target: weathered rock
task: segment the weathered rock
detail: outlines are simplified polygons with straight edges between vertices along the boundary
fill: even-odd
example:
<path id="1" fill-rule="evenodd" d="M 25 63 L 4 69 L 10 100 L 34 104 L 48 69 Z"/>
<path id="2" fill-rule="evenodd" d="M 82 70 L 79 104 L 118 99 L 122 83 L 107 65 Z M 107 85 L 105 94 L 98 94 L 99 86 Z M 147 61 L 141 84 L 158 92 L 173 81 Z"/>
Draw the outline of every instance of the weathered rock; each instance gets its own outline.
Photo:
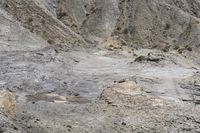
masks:
<path id="1" fill-rule="evenodd" d="M 112 36 L 114 37 L 109 37 L 105 40 L 104 44 L 105 42 L 105 48 L 109 50 L 116 50 L 124 48 L 122 47 L 125 46 L 127 45 L 125 41 L 121 40 L 119 40 L 121 39 L 116 36 Z"/>
<path id="2" fill-rule="evenodd" d="M 18 98 L 17 118 L 13 119 L 9 118 L 15 116 L 15 97 L 9 92 L 1 92 L 0 105 L 0 132 L 20 132 L 20 127 L 27 132 L 50 132 L 74 132 L 93 133 L 100 132 L 110 133 L 156 132 L 161 133 L 172 132 L 200 132 L 199 114 L 200 110 L 198 106 L 179 101 L 183 95 L 186 100 L 190 99 L 196 103 L 200 103 L 198 83 L 188 87 L 189 82 L 182 90 L 179 82 L 186 78 L 194 78 L 193 74 L 200 69 L 186 56 L 199 48 L 200 32 L 199 25 L 200 11 L 199 0 L 80 0 L 0 0 L 0 73 L 0 79 L 5 81 L 0 82 L 0 88 L 8 88 L 12 91 L 17 92 Z M 75 46 L 81 46 L 85 44 L 82 36 L 89 41 L 94 42 L 95 49 L 86 49 L 86 51 L 81 51 L 59 52 L 58 48 L 64 51 Z M 122 80 L 117 82 L 110 87 L 103 88 L 120 79 L 132 79 L 138 82 Z M 133 54 L 138 55 L 137 62 L 134 62 Z M 111 49 L 112 51 L 105 50 L 102 43 L 105 43 L 107 49 Z M 199 52 L 196 56 L 199 64 Z M 140 49 L 141 47 L 154 49 Z M 160 49 L 164 51 L 154 50 L 156 48 Z M 95 98 L 101 94 L 100 99 Z M 51 45 L 46 44 L 46 40 Z M 145 87 L 143 91 L 141 86 Z M 106 89 L 101 93 L 102 89 Z"/>
<path id="3" fill-rule="evenodd" d="M 81 36 L 82 36 L 89 41 L 96 40 L 100 38 L 106 39 L 111 36 L 118 36 L 127 42 L 130 46 L 163 49 L 170 46 L 190 46 L 189 51 L 195 47 L 199 47 L 200 34 L 199 23 L 200 25 L 199 16 L 200 3 L 198 0 L 190 1 L 186 0 L 182 1 L 178 0 L 155 0 L 149 1 L 143 0 L 139 1 L 135 0 L 82 0 L 46 0 L 38 1 L 40 0 L 32 1 L 33 0 L 26 1 L 22 0 L 18 1 L 3 0 L 0 4 L 7 11 L 23 24 L 23 26 L 27 28 L 41 36 L 51 44 L 68 44 L 61 47 L 67 48 L 72 46 L 83 45 L 85 43 Z"/>
<path id="4" fill-rule="evenodd" d="M 61 21 L 62 21 L 67 25 L 68 25 L 77 31 L 79 31 L 80 30 L 83 34 L 81 35 L 88 35 L 85 37 L 93 36 L 102 37 L 106 37 L 110 36 L 115 27 L 117 20 L 120 14 L 118 6 L 118 0 L 62 0 L 58 5 L 58 15 Z"/>
<path id="5" fill-rule="evenodd" d="M 27 29 L 22 26 L 19 22 L 15 21 L 13 21 L 14 18 L 4 10 L 0 8 L 0 42 L 1 48 L 0 50 L 1 52 L 6 51 L 19 51 L 32 50 L 36 50 L 40 48 L 43 48 L 47 46 L 47 43 L 41 37 L 36 35 L 37 34 L 32 33 Z"/>
<path id="6" fill-rule="evenodd" d="M 44 39 L 50 44 L 53 45 L 58 44 L 56 45 L 62 47 L 62 50 L 67 50 L 72 47 L 74 46 L 78 46 L 82 45 L 82 47 L 85 43 L 81 36 L 78 35 L 74 32 L 68 27 L 57 20 L 55 16 L 53 16 L 51 12 L 45 8 L 46 6 L 42 4 L 42 1 L 34 0 L 27 0 L 2 0 L 0 3 L 0 8 L 2 8 L 8 12 L 10 14 L 17 20 L 26 28 L 30 30 L 31 32 L 35 33 L 40 36 Z"/>
<path id="7" fill-rule="evenodd" d="M 20 127 L 15 124 L 14 120 L 2 114 L 0 114 L 0 133 L 25 133 Z"/>
<path id="8" fill-rule="evenodd" d="M 16 116 L 16 102 L 15 95 L 8 91 L 4 90 L 2 91 L 0 91 L 0 112 L 4 113 L 4 114 L 9 116 L 13 118 Z"/>
<path id="9" fill-rule="evenodd" d="M 123 99 L 120 99 L 121 96 L 119 95 L 125 96 L 123 95 L 130 97 L 136 95 L 141 95 L 142 93 L 142 88 L 137 84 L 133 81 L 125 81 L 125 82 L 114 84 L 113 86 L 109 87 L 103 91 L 100 97 L 101 100 L 105 100 L 109 103 L 118 103 L 116 102 Z"/>
<path id="10" fill-rule="evenodd" d="M 111 90 L 121 94 L 130 95 L 137 95 L 142 93 L 142 89 L 141 88 L 136 82 L 132 81 L 127 81 L 117 84 L 113 85 L 111 88 Z"/>
<path id="11" fill-rule="evenodd" d="M 199 25 L 200 23 L 199 19 L 200 15 L 199 8 L 200 10 L 200 2 L 197 0 L 190 1 L 188 0 L 179 1 L 181 0 L 139 0 L 87 0 L 62 0 L 58 5 L 58 10 L 59 18 L 62 22 L 71 27 L 77 32 L 81 32 L 81 34 L 87 38 L 97 37 L 104 38 L 104 39 L 112 35 L 119 36 L 129 43 L 130 46 L 144 47 L 146 48 L 151 47 L 156 47 L 162 49 L 170 45 L 175 45 L 184 46 L 188 45 L 192 47 L 199 47 L 200 33 Z"/>

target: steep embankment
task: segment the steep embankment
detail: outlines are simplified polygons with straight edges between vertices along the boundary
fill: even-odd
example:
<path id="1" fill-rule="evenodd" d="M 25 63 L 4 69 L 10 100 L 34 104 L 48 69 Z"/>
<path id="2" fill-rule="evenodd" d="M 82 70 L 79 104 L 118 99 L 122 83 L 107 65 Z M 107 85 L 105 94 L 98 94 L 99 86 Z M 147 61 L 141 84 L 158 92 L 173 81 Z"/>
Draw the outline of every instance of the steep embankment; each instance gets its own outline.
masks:
<path id="1" fill-rule="evenodd" d="M 42 1 L 24 0 L 4 0 L 0 2 L 1 8 L 2 8 L 8 12 L 10 14 L 26 28 L 30 30 L 33 33 L 35 33 L 45 39 L 50 44 L 56 44 L 62 47 L 62 50 L 66 50 L 74 46 L 83 46 L 85 42 L 84 41 L 83 39 L 59 21 L 48 11 L 42 3 Z"/>
<path id="2" fill-rule="evenodd" d="M 4 10 L 0 9 L 0 44 L 1 46 L 0 51 L 28 51 L 40 49 L 48 45 L 47 44 L 41 37 L 40 37 L 35 34 L 31 33 L 30 31 L 26 29 L 10 15 Z"/>
<path id="3" fill-rule="evenodd" d="M 143 0 L 139 1 L 133 0 L 132 1 L 126 0 L 81 0 L 77 1 L 71 0 L 50 0 L 34 1 L 30 0 L 26 1 L 22 0 L 18 1 L 5 0 L 1 1 L 1 7 L 2 7 L 11 14 L 27 28 L 32 32 L 37 33 L 50 43 L 63 44 L 68 44 L 61 46 L 69 47 L 83 45 L 85 40 L 80 36 L 82 36 L 89 42 L 99 41 L 99 39 L 106 39 L 111 36 L 119 36 L 130 47 L 158 48 L 167 51 L 174 48 L 176 49 L 185 47 L 190 49 L 199 47 L 200 35 L 200 19 L 199 15 L 200 3 L 198 0 L 191 1 L 187 0 L 182 1 L 176 0 L 153 0 L 149 1 Z"/>

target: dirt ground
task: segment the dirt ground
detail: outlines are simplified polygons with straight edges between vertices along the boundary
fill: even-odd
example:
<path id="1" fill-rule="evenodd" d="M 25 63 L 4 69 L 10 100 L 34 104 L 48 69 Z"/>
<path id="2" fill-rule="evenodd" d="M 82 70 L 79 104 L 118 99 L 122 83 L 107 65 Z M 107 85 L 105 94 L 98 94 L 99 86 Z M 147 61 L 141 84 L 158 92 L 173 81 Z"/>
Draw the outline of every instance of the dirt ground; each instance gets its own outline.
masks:
<path id="1" fill-rule="evenodd" d="M 0 113 L 0 133 L 113 133 L 200 133 L 200 73 L 199 48 L 199 14 L 198 10 L 200 8 L 198 0 L 190 1 L 169 0 L 161 1 L 155 0 L 149 1 L 143 0 L 139 1 L 135 0 L 112 0 L 108 1 L 92 0 L 77 1 L 71 0 L 64 0 L 60 3 L 56 0 L 1 0 L 0 6 L 0 90 L 7 90 L 16 96 L 16 117 L 11 118 L 7 115 Z"/>
<path id="2" fill-rule="evenodd" d="M 17 95 L 17 116 L 14 122 L 16 132 L 30 132 L 41 133 L 82 132 L 106 133 L 111 132 L 172 132 L 199 132 L 200 127 L 198 114 L 199 110 L 199 67 L 182 55 L 177 54 L 176 51 L 166 53 L 156 50 L 146 50 L 148 49 L 135 50 L 135 56 L 124 54 L 123 52 L 117 54 L 113 51 L 105 50 L 79 50 L 67 52 L 57 52 L 51 47 L 35 51 L 26 52 L 8 52 L 0 55 L 1 63 L 1 87 L 9 90 Z M 140 89 L 134 90 L 135 86 Z M 122 85 L 120 89 L 114 90 Z"/>

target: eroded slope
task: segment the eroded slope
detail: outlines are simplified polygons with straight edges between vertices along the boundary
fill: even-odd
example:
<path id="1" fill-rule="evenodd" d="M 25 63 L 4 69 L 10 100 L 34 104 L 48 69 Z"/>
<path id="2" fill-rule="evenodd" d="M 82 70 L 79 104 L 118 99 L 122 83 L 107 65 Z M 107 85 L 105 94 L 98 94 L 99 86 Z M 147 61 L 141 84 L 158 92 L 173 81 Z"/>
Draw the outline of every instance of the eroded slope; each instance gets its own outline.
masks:
<path id="1" fill-rule="evenodd" d="M 113 0 L 93 0 L 95 1 L 87 0 L 82 0 L 78 1 L 70 0 L 62 0 L 58 5 L 57 13 L 60 20 L 67 25 L 71 27 L 75 31 L 82 34 L 86 38 L 90 37 L 90 41 L 98 38 L 94 37 L 106 38 L 110 36 L 119 36 L 126 41 L 129 46 L 143 47 L 150 48 L 157 48 L 161 49 L 179 46 L 185 46 L 187 45 L 193 48 L 199 47 L 200 30 L 199 27 L 200 22 L 199 18 L 199 14 L 200 2 L 197 0 L 192 1 L 186 0 L 182 1 L 176 0 Z"/>
<path id="2" fill-rule="evenodd" d="M 54 44 L 60 45 L 61 48 L 62 46 L 62 50 L 67 50 L 72 47 L 77 46 L 82 46 L 85 44 L 83 39 L 71 30 L 66 26 L 60 22 L 48 11 L 42 3 L 41 5 L 41 1 L 23 0 L 14 0 L 8 1 L 10 0 L 4 0 L 2 1 L 1 2 L 1 8 L 5 9 L 9 14 L 10 14 L 26 28 L 30 30 L 31 32 L 35 33 L 45 39 L 48 43 L 53 45 Z"/>

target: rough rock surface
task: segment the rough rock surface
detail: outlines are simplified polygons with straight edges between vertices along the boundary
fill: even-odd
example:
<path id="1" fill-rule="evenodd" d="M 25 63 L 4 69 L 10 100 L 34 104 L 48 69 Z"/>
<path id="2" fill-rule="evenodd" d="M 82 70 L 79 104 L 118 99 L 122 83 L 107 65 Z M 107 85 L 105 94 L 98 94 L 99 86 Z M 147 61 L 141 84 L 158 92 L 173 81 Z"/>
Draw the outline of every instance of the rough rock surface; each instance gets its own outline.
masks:
<path id="1" fill-rule="evenodd" d="M 199 10 L 200 6 L 200 0 L 167 0 L 0 0 L 0 87 L 10 91 L 16 95 L 16 113 L 15 110 L 15 100 L 10 93 L 0 93 L 5 97 L 0 97 L 0 108 L 3 113 L 0 113 L 0 132 L 13 133 L 66 133 L 70 132 L 77 133 L 129 133 L 148 132 L 165 133 L 167 132 L 196 133 L 200 132 L 200 119 L 199 115 L 200 111 L 200 64 L 199 55 L 200 27 L 199 23 L 200 14 Z M 11 118 L 16 114 L 15 119 Z"/>
<path id="2" fill-rule="evenodd" d="M 16 123 L 15 120 L 13 120 L 8 117 L 4 115 L 0 114 L 0 132 L 3 133 L 27 133 L 17 125 L 14 123 Z"/>
<path id="3" fill-rule="evenodd" d="M 81 36 L 79 36 L 75 33 L 69 28 L 65 25 L 61 23 L 48 11 L 42 3 L 41 5 L 41 1 L 25 0 L 9 0 L 4 0 L 0 3 L 2 8 L 11 14 L 16 20 L 20 21 L 23 26 L 28 29 L 32 32 L 37 34 L 43 38 L 50 44 L 54 44 L 61 45 L 62 49 L 63 50 L 67 50 L 72 47 L 74 46 L 78 46 L 82 45 L 83 46 L 85 42 L 84 41 Z"/>
<path id="4" fill-rule="evenodd" d="M 0 91 L 0 113 L 3 113 L 13 118 L 17 117 L 16 116 L 16 100 L 15 95 L 8 91 L 2 90 L 4 91 Z"/>
<path id="5" fill-rule="evenodd" d="M 192 109 L 188 106 L 187 108 L 183 107 L 183 103 L 175 103 L 172 101 L 166 101 L 157 97 L 150 96 L 145 94 L 142 90 L 139 85 L 133 82 L 128 81 L 128 82 L 119 83 L 104 90 L 104 91 L 101 95 L 100 99 L 104 101 L 106 105 L 104 108 L 104 112 L 102 118 L 106 113 L 110 117 L 104 117 L 104 121 L 108 124 L 103 132 L 125 132 L 129 133 L 134 132 L 157 132 L 161 133 L 172 132 L 199 132 L 200 123 L 198 123 L 199 119 L 198 113 L 199 109 L 197 108 L 192 108 Z M 111 128 L 109 123 L 114 123 L 113 127 Z M 100 112 L 97 106 L 97 110 Z"/>
<path id="6" fill-rule="evenodd" d="M 29 50 L 27 51 L 36 50 L 40 48 L 45 47 L 47 46 L 47 44 L 42 38 L 35 34 L 30 32 L 30 31 L 25 28 L 18 22 L 9 14 L 4 10 L 2 9 L 0 9 L 0 41 L 1 47 L 0 51 L 2 52 L 9 51 L 24 51 Z"/>
<path id="7" fill-rule="evenodd" d="M 58 18 L 77 32 L 81 32 L 87 38 L 95 39 L 95 37 L 106 38 L 112 35 L 119 36 L 128 42 L 130 46 L 144 47 L 149 48 L 154 48 L 156 47 L 161 49 L 167 46 L 184 46 L 188 45 L 192 47 L 199 47 L 200 30 L 199 27 L 200 22 L 199 17 L 199 12 L 200 4 L 199 0 L 194 0 L 192 1 L 186 0 L 139 0 L 141 1 L 135 0 L 77 0 L 62 0 L 58 5 Z"/>
<path id="8" fill-rule="evenodd" d="M 104 38 L 110 36 L 113 31 L 114 31 L 117 20 L 120 14 L 118 6 L 118 0 L 108 0 L 110 1 L 104 0 L 76 0 L 64 0 L 59 2 L 57 11 L 58 15 L 58 19 L 59 19 L 67 25 L 69 25 L 75 31 L 82 34 L 85 38 L 89 37 L 88 41 L 92 39 L 96 40 L 95 39 L 99 37 Z"/>
<path id="9" fill-rule="evenodd" d="M 121 132 L 119 133 L 127 132 L 125 133 L 140 132 L 156 132 L 160 133 L 173 132 L 180 132 L 184 133 L 195 132 L 199 132 L 200 128 L 199 119 L 199 107 L 193 105 L 188 103 L 178 102 L 163 99 L 156 96 L 152 96 L 144 92 L 140 85 L 132 81 L 118 81 L 120 82 L 106 88 L 95 102 L 87 104 L 66 104 L 48 103 L 42 102 L 34 104 L 27 104 L 26 107 L 20 105 L 20 111 L 27 112 L 19 115 L 18 120 L 23 128 L 30 132 L 51 132 L 49 133 L 58 132 L 72 132 L 76 133 L 81 132 L 85 133 L 89 132 L 93 133 L 100 132 L 110 133 L 111 132 L 116 133 Z M 48 107 L 48 111 L 43 108 Z M 55 114 L 50 117 L 48 116 L 51 114 Z M 24 121 L 27 123 L 23 125 Z M 34 108 L 30 106 L 35 106 Z"/>

